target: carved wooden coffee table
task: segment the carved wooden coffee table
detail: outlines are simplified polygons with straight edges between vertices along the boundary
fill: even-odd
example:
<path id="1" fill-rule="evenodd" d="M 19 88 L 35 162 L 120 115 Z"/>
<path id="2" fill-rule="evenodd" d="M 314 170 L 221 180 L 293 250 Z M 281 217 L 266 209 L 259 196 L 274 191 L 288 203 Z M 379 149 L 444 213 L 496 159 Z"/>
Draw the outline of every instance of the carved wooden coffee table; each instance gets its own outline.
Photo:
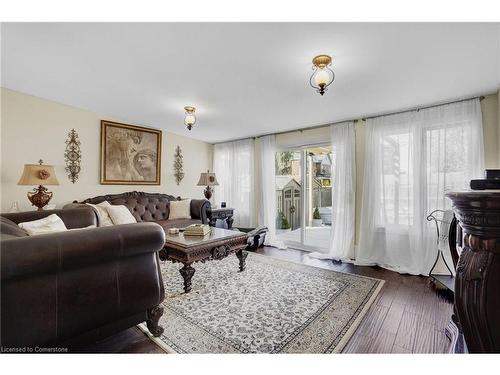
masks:
<path id="1" fill-rule="evenodd" d="M 165 246 L 159 253 L 160 259 L 183 263 L 183 267 L 179 271 L 184 280 L 184 290 L 186 294 L 191 291 L 191 280 L 196 270 L 191 266 L 194 262 L 212 260 L 220 260 L 235 252 L 239 260 L 239 270 L 244 272 L 245 266 L 245 261 L 248 254 L 242 250 L 247 246 L 247 237 L 246 233 L 218 228 L 211 228 L 211 233 L 203 237 L 186 236 L 182 233 L 174 235 L 167 233 Z"/>

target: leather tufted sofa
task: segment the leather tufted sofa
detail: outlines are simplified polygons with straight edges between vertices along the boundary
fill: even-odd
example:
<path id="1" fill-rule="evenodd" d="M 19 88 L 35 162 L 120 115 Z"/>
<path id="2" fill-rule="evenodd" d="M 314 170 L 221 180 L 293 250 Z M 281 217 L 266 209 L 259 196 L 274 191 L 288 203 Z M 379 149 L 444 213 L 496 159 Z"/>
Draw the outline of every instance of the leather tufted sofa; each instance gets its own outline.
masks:
<path id="1" fill-rule="evenodd" d="M 10 213 L 0 215 L 1 251 L 1 344 L 3 348 L 42 347 L 73 347 L 96 341 L 107 336 L 145 321 L 152 334 L 156 336 L 161 334 L 162 328 L 157 325 L 163 310 L 159 305 L 164 300 L 164 288 L 159 266 L 158 252 L 164 245 L 166 235 L 159 225 L 152 223 L 141 223 L 107 227 L 86 229 L 31 236 L 18 227 L 19 222 L 36 220 L 56 213 L 63 221 L 68 229 L 77 229 L 97 224 L 94 210 L 88 206 L 84 208 Z"/>
<path id="2" fill-rule="evenodd" d="M 138 222 L 155 222 L 160 225 L 165 229 L 173 227 L 185 227 L 191 224 L 198 223 L 208 224 L 209 220 L 208 216 L 210 211 L 210 202 L 205 199 L 191 199 L 190 212 L 191 219 L 169 219 L 170 205 L 171 201 L 181 200 L 181 198 L 170 195 L 158 193 L 152 193 L 132 191 L 119 194 L 110 194 L 86 199 L 80 202 L 75 201 L 71 204 L 65 206 L 64 208 L 69 208 L 81 206 L 89 207 L 85 203 L 97 204 L 106 201 L 113 205 L 125 205 L 130 211 Z"/>

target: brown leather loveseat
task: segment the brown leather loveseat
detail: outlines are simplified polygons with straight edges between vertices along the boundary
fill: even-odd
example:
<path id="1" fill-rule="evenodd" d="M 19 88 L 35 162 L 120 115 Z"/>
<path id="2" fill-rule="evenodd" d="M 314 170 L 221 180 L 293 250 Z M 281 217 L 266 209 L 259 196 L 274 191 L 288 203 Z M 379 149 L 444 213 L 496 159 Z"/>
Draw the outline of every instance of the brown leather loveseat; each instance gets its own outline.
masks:
<path id="1" fill-rule="evenodd" d="M 86 199 L 80 202 L 75 201 L 71 204 L 65 206 L 64 208 L 78 207 L 84 206 L 85 203 L 96 204 L 106 201 L 113 205 L 125 205 L 130 211 L 138 222 L 155 222 L 160 225 L 165 229 L 176 227 L 182 228 L 195 223 L 199 223 L 208 224 L 211 206 L 209 201 L 205 199 L 192 199 L 190 203 L 190 213 L 191 219 L 169 219 L 170 207 L 170 202 L 181 200 L 181 198 L 166 194 L 141 192 L 133 191 L 119 194 L 110 194 Z"/>
<path id="2" fill-rule="evenodd" d="M 84 228 L 96 224 L 96 215 L 91 207 L 84 208 L 1 214 L 1 344 L 3 348 L 42 347 L 71 347 L 97 340 L 145 321 L 152 334 L 159 337 L 163 329 L 157 325 L 163 310 L 159 305 L 164 300 L 164 288 L 159 266 L 158 251 L 164 246 L 165 234 L 159 225 L 152 223 L 142 223 L 68 231 L 34 236 L 29 236 L 16 225 L 20 222 L 36 220 L 56 213 L 63 221 L 68 229 Z"/>

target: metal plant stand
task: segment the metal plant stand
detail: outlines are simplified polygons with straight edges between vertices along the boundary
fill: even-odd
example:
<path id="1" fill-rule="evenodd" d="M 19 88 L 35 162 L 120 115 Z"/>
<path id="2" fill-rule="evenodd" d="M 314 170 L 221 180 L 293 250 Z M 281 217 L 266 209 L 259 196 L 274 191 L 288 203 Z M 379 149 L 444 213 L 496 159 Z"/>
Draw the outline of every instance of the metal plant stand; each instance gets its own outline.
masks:
<path id="1" fill-rule="evenodd" d="M 434 210 L 428 215 L 426 219 L 435 223 L 437 235 L 436 246 L 437 244 L 437 252 L 436 259 L 429 273 L 430 280 L 433 285 L 439 284 L 454 293 L 454 274 L 444 256 L 443 250 L 440 244 L 445 243 L 449 246 L 451 245 L 451 241 L 455 241 L 453 233 L 456 231 L 456 221 L 451 210 L 447 211 L 441 210 Z M 449 273 L 449 275 L 433 274 L 440 258 L 441 258 Z M 441 215 L 438 216 L 439 212 Z"/>

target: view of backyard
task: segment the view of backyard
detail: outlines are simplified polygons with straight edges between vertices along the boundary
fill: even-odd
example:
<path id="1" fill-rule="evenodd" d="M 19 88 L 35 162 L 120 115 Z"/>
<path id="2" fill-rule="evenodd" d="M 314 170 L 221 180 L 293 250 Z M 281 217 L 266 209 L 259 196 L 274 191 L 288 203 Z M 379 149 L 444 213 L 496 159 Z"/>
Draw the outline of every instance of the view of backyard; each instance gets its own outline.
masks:
<path id="1" fill-rule="evenodd" d="M 276 225 L 278 237 L 289 244 L 317 248 L 327 248 L 328 244 L 331 222 L 332 189 L 331 172 L 332 156 L 329 147 L 317 147 L 308 149 L 280 151 L 276 153 L 275 166 L 276 178 L 275 182 L 276 196 Z"/>

